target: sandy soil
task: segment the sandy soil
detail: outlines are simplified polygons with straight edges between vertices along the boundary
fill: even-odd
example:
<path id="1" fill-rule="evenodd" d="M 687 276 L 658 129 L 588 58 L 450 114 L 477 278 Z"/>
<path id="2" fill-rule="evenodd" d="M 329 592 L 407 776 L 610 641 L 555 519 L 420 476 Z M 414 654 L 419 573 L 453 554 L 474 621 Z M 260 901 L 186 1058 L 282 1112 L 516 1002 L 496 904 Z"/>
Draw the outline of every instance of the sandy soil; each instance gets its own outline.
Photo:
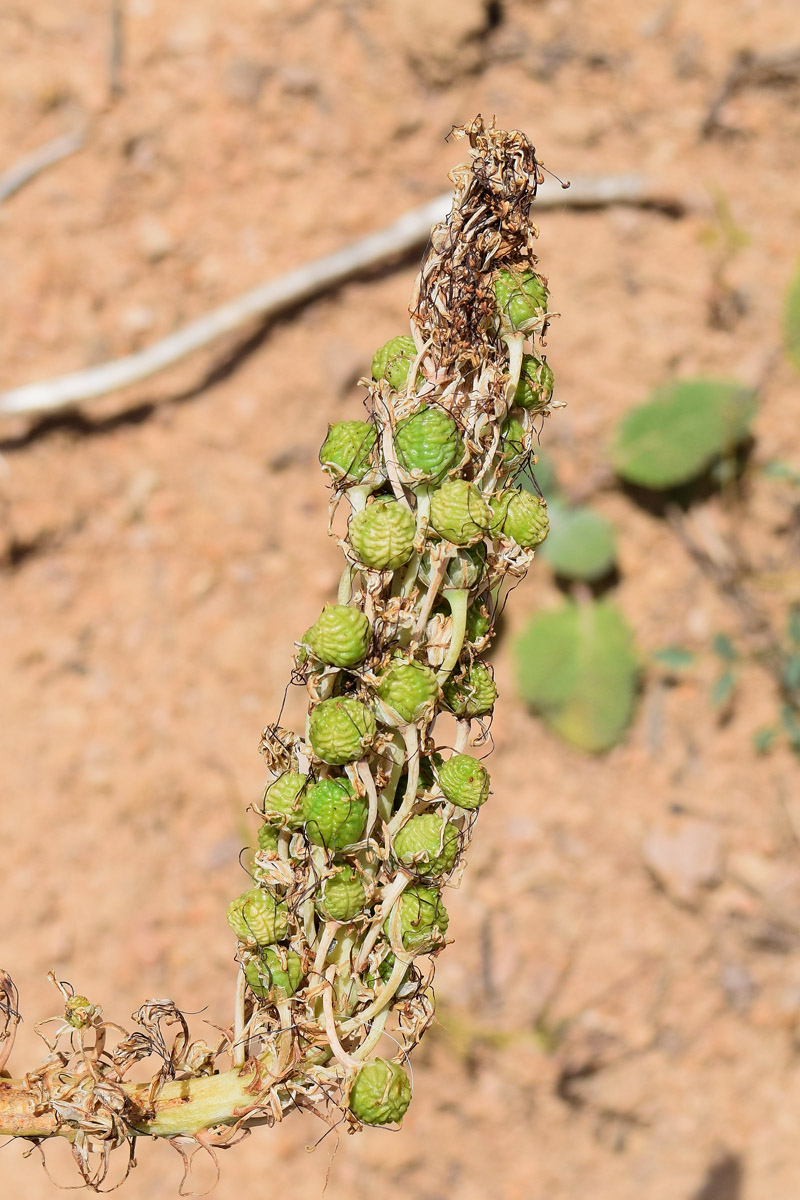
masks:
<path id="1" fill-rule="evenodd" d="M 128 0 L 123 96 L 108 99 L 107 5 L 99 0 L 9 2 L 0 10 L 0 165 L 85 120 L 87 146 L 0 207 L 0 386 L 12 386 L 129 352 L 248 287 L 381 226 L 442 190 L 460 149 L 444 141 L 449 128 L 481 111 L 530 133 L 549 167 L 563 175 L 643 169 L 698 206 L 680 219 L 646 209 L 542 213 L 541 261 L 562 317 L 552 327 L 549 356 L 568 406 L 545 431 L 565 483 L 580 489 L 602 465 L 615 420 L 668 374 L 707 373 L 763 382 L 755 456 L 798 460 L 797 377 L 778 355 L 781 297 L 798 251 L 800 84 L 745 87 L 722 108 L 727 129 L 703 138 L 702 125 L 738 51 L 780 52 L 800 42 L 795 1 L 507 0 L 486 10 L 480 1 Z M 195 1020 L 228 1021 L 235 972 L 223 909 L 244 879 L 236 858 L 254 828 L 243 810 L 261 793 L 258 733 L 282 705 L 292 642 L 333 594 L 338 551 L 325 537 L 327 495 L 315 458 L 328 422 L 359 413 L 358 379 L 376 346 L 401 328 L 415 267 L 412 259 L 331 293 L 273 325 L 245 349 L 234 339 L 141 387 L 45 425 L 7 420 L 0 431 L 0 717 L 2 961 L 21 989 L 26 1019 L 11 1067 L 22 1071 L 40 1058 L 33 1024 L 57 1007 L 45 974 L 52 968 L 124 1022 L 147 996 L 170 994 Z M 548 1200 L 769 1200 L 799 1193 L 800 817 L 797 762 L 784 750 L 756 759 L 750 736 L 775 713 L 773 686 L 757 665 L 745 667 L 744 702 L 720 725 L 709 708 L 710 656 L 687 682 L 665 689 L 651 676 L 628 740 L 599 761 L 566 749 L 514 698 L 513 634 L 559 594 L 543 563 L 517 593 L 495 660 L 501 698 L 494 727 L 493 800 L 483 813 L 462 886 L 447 899 L 455 943 L 438 961 L 439 1020 L 414 1063 L 416 1098 L 400 1134 L 369 1132 L 338 1145 L 307 1117 L 256 1134 L 224 1158 L 218 1200 L 249 1194 L 367 1198 Z M 621 527 L 621 578 L 616 593 L 646 651 L 674 640 L 703 650 L 716 629 L 738 634 L 741 618 L 656 518 L 611 489 L 592 501 Z M 783 485 L 755 478 L 742 509 L 708 501 L 704 511 L 773 572 L 758 596 L 777 622 L 800 588 L 791 550 L 792 498 Z M 724 277 L 745 310 L 713 323 L 719 230 L 714 197 L 749 237 Z M 175 1196 L 181 1165 L 168 1146 L 143 1144 L 127 1197 Z M 56 1193 L 39 1166 L 11 1144 L 0 1155 L 4 1195 L 36 1200 Z M 47 1154 L 58 1179 L 73 1182 L 62 1146 Z M 298 721 L 304 697 L 291 691 L 284 717 Z M 672 865 L 653 878 L 653 844 Z"/>

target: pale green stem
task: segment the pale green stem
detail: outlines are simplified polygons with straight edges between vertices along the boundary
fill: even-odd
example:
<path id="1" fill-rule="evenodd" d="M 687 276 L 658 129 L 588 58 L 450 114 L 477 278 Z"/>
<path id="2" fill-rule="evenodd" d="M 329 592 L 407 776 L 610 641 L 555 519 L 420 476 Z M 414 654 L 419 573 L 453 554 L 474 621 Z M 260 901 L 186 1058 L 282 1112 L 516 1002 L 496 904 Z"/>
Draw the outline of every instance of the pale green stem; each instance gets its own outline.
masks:
<path id="1" fill-rule="evenodd" d="M 470 594 L 468 589 L 447 589 L 442 592 L 443 598 L 447 600 L 451 613 L 451 639 L 447 654 L 437 673 L 437 677 L 440 681 L 445 680 L 457 663 L 463 647 L 465 635 L 467 614 Z"/>
<path id="2" fill-rule="evenodd" d="M 354 569 L 351 564 L 347 564 L 344 569 L 338 586 L 337 601 L 340 605 L 346 605 L 350 602 L 352 590 L 352 580 Z"/>
<path id="3" fill-rule="evenodd" d="M 405 742 L 405 762 L 407 774 L 406 791 L 400 807 L 388 825 L 389 834 L 393 837 L 397 831 L 404 823 L 416 802 L 416 794 L 419 781 L 420 759 L 419 731 L 416 725 L 403 725 L 400 730 Z"/>
<path id="4" fill-rule="evenodd" d="M 244 1036 L 245 1020 L 246 980 L 243 967 L 240 963 L 237 976 L 235 996 L 232 1058 L 235 1067 L 242 1068 L 247 1058 L 246 1049 L 246 1040 Z"/>
<path id="5" fill-rule="evenodd" d="M 384 1010 L 391 1001 L 401 983 L 410 963 L 409 958 L 402 958 L 396 954 L 395 963 L 388 981 L 385 986 L 375 1000 L 357 1015 L 342 1023 L 339 1028 L 342 1034 L 347 1034 L 357 1029 Z"/>
<path id="6" fill-rule="evenodd" d="M 392 743 L 392 766 L 389 779 L 386 786 L 381 791 L 379 801 L 379 813 L 382 821 L 387 824 L 390 818 L 398 785 L 405 762 L 404 750 L 399 743 L 398 739 L 399 735 L 395 733 Z"/>
<path id="7" fill-rule="evenodd" d="M 380 935 L 383 925 L 396 901 L 410 882 L 410 878 L 402 873 L 398 873 L 394 880 L 384 888 L 381 897 L 380 918 L 373 923 L 359 950 L 354 969 L 358 973 L 362 973 L 375 943 Z"/>
<path id="8" fill-rule="evenodd" d="M 452 552 L 441 550 L 441 556 L 435 564 L 427 592 L 422 602 L 414 629 L 413 638 L 418 639 L 425 629 L 434 603 L 438 595 L 440 587 L 446 571 L 448 561 Z"/>
<path id="9" fill-rule="evenodd" d="M 369 840 L 378 816 L 378 796 L 374 780 L 367 762 L 363 761 L 358 763 L 355 769 L 358 777 L 366 791 L 369 803 L 367 821 L 364 833 L 363 840 Z"/>
<path id="10" fill-rule="evenodd" d="M 376 1017 L 368 1034 L 363 1043 L 355 1050 L 351 1056 L 353 1060 L 363 1060 L 378 1044 L 382 1036 L 389 1013 L 389 1008 L 384 1008 L 382 1012 Z"/>
<path id="11" fill-rule="evenodd" d="M 457 724 L 457 730 L 453 748 L 454 753 L 464 753 L 468 746 L 471 732 L 471 720 L 467 719 L 460 719 Z"/>

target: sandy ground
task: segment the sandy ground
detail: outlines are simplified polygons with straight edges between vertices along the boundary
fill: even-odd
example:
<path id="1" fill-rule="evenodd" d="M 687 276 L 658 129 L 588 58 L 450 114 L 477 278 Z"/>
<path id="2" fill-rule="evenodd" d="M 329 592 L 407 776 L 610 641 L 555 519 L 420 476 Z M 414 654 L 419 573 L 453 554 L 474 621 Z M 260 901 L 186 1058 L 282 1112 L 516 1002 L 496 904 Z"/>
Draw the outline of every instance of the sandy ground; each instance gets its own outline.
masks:
<path id="1" fill-rule="evenodd" d="M 701 127 L 738 51 L 782 52 L 800 43 L 795 0 L 569 2 L 408 1 L 128 0 L 122 96 L 108 99 L 107 5 L 96 0 L 11 1 L 0 10 L 0 166 L 85 121 L 87 145 L 0 207 L 0 386 L 8 387 L 127 353 L 256 283 L 338 247 L 441 192 L 460 152 L 444 135 L 479 111 L 525 130 L 560 176 L 642 169 L 696 206 L 681 218 L 633 208 L 541 214 L 541 260 L 561 316 L 550 331 L 549 357 L 568 407 L 549 423 L 545 440 L 567 485 L 579 489 L 601 469 L 616 419 L 669 374 L 705 373 L 762 382 L 755 457 L 798 460 L 797 377 L 779 356 L 781 299 L 799 249 L 800 84 L 746 86 L 722 108 L 725 129 L 703 138 Z M 438 1020 L 414 1062 L 416 1098 L 400 1133 L 369 1132 L 339 1145 L 309 1118 L 292 1118 L 224 1155 L 218 1200 L 245 1194 L 476 1200 L 767 1200 L 799 1194 L 800 806 L 797 762 L 784 749 L 757 759 L 750 738 L 776 711 L 773 686 L 757 664 L 744 667 L 743 701 L 721 725 L 708 706 L 713 632 L 740 633 L 741 618 L 657 518 L 611 489 L 592 499 L 620 528 L 620 582 L 615 591 L 645 651 L 675 640 L 702 651 L 699 671 L 675 688 L 649 677 L 627 741 L 601 760 L 566 749 L 514 698 L 514 633 L 559 594 L 543 562 L 515 595 L 495 662 L 501 697 L 494 726 L 493 799 L 483 813 L 462 886 L 447 898 L 455 944 L 437 961 Z M 19 1073 L 40 1058 L 33 1022 L 56 1010 L 50 968 L 124 1022 L 146 997 L 167 994 L 201 1020 L 228 1021 L 235 973 L 224 905 L 243 885 L 237 855 L 254 830 L 244 808 L 261 794 L 260 730 L 282 705 L 293 641 L 334 593 L 339 552 L 325 537 L 327 494 L 315 457 L 329 421 L 359 415 L 358 381 L 376 346 L 403 328 L 414 255 L 276 321 L 247 347 L 233 339 L 142 386 L 45 425 L 7 419 L 0 430 L 0 718 L 2 962 L 20 986 L 26 1019 L 11 1066 Z M 743 503 L 702 508 L 770 574 L 758 597 L 776 621 L 799 594 L 795 502 L 787 487 L 753 476 Z M 127 1197 L 175 1196 L 181 1167 L 170 1147 L 142 1144 Z M 0 1155 L 4 1195 L 34 1200 L 56 1194 L 39 1165 L 11 1144 Z M 715 320 L 720 227 L 714 200 L 748 236 L 723 278 L 742 303 Z M 74 1183 L 62 1146 L 47 1153 L 57 1179 Z M 648 866 L 654 843 L 671 862 L 657 880 Z M 304 697 L 292 690 L 284 716 L 299 721 Z"/>

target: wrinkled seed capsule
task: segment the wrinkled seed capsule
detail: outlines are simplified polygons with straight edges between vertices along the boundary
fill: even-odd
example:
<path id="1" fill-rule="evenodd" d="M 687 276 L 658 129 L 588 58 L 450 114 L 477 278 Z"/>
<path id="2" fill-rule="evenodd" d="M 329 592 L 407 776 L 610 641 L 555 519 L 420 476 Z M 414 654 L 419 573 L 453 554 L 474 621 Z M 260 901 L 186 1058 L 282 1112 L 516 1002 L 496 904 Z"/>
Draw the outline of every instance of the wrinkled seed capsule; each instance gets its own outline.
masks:
<path id="1" fill-rule="evenodd" d="M 361 874 L 353 867 L 345 866 L 323 881 L 316 903 L 317 910 L 324 919 L 341 922 L 346 922 L 351 920 L 365 909 L 366 891 Z"/>
<path id="2" fill-rule="evenodd" d="M 384 1125 L 401 1121 L 411 1103 L 411 1085 L 408 1076 L 398 1064 L 381 1058 L 375 1058 L 360 1068 L 351 1089 L 349 1097 L 349 1107 L 357 1119 L 366 1125 Z"/>
<path id="3" fill-rule="evenodd" d="M 553 372 L 546 362 L 533 355 L 525 354 L 523 358 L 523 363 L 519 381 L 513 400 L 515 405 L 527 410 L 541 410 L 547 407 L 552 397 L 554 382 Z"/>
<path id="4" fill-rule="evenodd" d="M 280 823 L 291 829 L 300 829 L 303 823 L 303 802 L 302 793 L 307 783 L 307 776 L 295 771 L 286 771 L 265 790 L 263 801 L 263 811 L 266 817 L 279 817 Z"/>
<path id="5" fill-rule="evenodd" d="M 482 663 L 475 663 L 464 675 L 457 679 L 450 679 L 442 686 L 442 693 L 445 704 L 457 716 L 467 718 L 476 717 L 490 712 L 497 697 L 497 690 L 490 672 Z"/>
<path id="6" fill-rule="evenodd" d="M 510 326 L 512 330 L 525 332 L 531 326 L 538 323 L 547 310 L 548 294 L 546 286 L 536 273 L 528 269 L 517 271 L 502 269 L 497 272 L 494 283 L 495 294 L 503 323 Z"/>
<path id="7" fill-rule="evenodd" d="M 419 663 L 413 661 L 405 663 L 397 663 L 389 667 L 383 676 L 377 690 L 378 697 L 396 712 L 405 722 L 410 723 L 419 719 L 428 707 L 438 701 L 439 689 L 435 673 L 429 668 Z"/>
<path id="8" fill-rule="evenodd" d="M 315 706 L 309 719 L 309 739 L 315 754 L 323 761 L 332 765 L 341 765 L 363 758 L 375 738 L 376 732 L 376 723 L 372 712 L 358 700 L 348 697 L 335 697 L 324 700 Z"/>
<path id="9" fill-rule="evenodd" d="M 503 423 L 501 429 L 501 449 L 505 459 L 511 461 L 520 458 L 528 452 L 528 434 L 522 420 L 512 412 Z"/>
<path id="10" fill-rule="evenodd" d="M 416 524 L 413 514 L 404 504 L 390 498 L 379 498 L 351 517 L 348 531 L 351 544 L 358 560 L 366 566 L 378 570 L 394 570 L 406 563 L 411 556 L 416 529 Z"/>
<path id="11" fill-rule="evenodd" d="M 485 607 L 480 601 L 476 600 L 468 606 L 465 629 L 465 637 L 467 641 L 472 643 L 476 642 L 487 634 L 491 627 L 491 620 Z"/>
<path id="12" fill-rule="evenodd" d="M 364 798 L 355 796 L 348 779 L 323 779 L 312 785 L 306 794 L 305 813 L 305 825 L 306 835 L 312 843 L 334 851 L 342 850 L 359 841 L 363 833 L 368 813 L 368 804 Z"/>
<path id="13" fill-rule="evenodd" d="M 276 824 L 266 823 L 258 829 L 258 841 L 259 849 L 267 853 L 277 853 L 279 844 L 279 828 Z"/>
<path id="14" fill-rule="evenodd" d="M 369 647 L 371 631 L 369 621 L 365 614 L 353 606 L 330 604 L 324 607 L 322 612 L 303 640 L 310 645 L 316 657 L 329 665 L 345 668 L 357 665 L 365 658 Z"/>
<path id="15" fill-rule="evenodd" d="M 264 889 L 251 887 L 228 906 L 227 915 L 228 923 L 240 940 L 248 944 L 267 945 L 281 940 L 286 937 L 288 930 L 288 912 L 286 904 Z"/>
<path id="16" fill-rule="evenodd" d="M 413 870 L 416 874 L 434 876 L 449 873 L 453 868 L 460 845 L 459 832 L 455 825 L 445 821 L 437 813 L 425 813 L 410 818 L 393 839 L 394 855 L 401 864 Z"/>
<path id="17" fill-rule="evenodd" d="M 430 524 L 439 535 L 459 546 L 466 546 L 482 538 L 489 526 L 492 512 L 476 484 L 461 479 L 447 480 L 431 497 L 430 510 Z"/>
<path id="18" fill-rule="evenodd" d="M 402 945 L 407 952 L 414 954 L 427 953 L 441 944 L 449 923 L 449 916 L 442 902 L 438 891 L 420 884 L 407 887 L 396 903 L 399 909 L 399 922 Z M 395 918 L 391 913 L 384 925 L 387 935 Z"/>
<path id="19" fill-rule="evenodd" d="M 490 503 L 492 512 L 491 531 L 494 536 L 504 536 L 514 541 L 523 548 L 534 548 L 546 538 L 549 528 L 549 521 L 545 502 L 527 491 L 514 488 L 508 488 L 493 497 Z"/>
<path id="20" fill-rule="evenodd" d="M 304 977 L 302 961 L 294 951 L 269 947 L 261 952 L 258 957 L 250 958 L 243 969 L 250 990 L 260 999 L 267 1000 L 279 1000 L 292 996 L 298 989 Z"/>
<path id="21" fill-rule="evenodd" d="M 376 430 L 369 422 L 355 420 L 339 422 L 331 425 L 320 451 L 320 463 L 336 479 L 344 479 L 356 482 L 362 479 L 368 469 L 377 438 Z"/>
<path id="22" fill-rule="evenodd" d="M 438 773 L 439 785 L 446 799 L 458 807 L 468 810 L 478 809 L 488 798 L 490 786 L 490 776 L 482 764 L 467 754 L 454 754 L 440 766 Z"/>
<path id="23" fill-rule="evenodd" d="M 398 463 L 404 471 L 415 474 L 419 479 L 432 480 L 441 478 L 454 463 L 460 440 L 456 423 L 443 409 L 435 406 L 425 406 L 416 413 L 399 421 L 394 434 L 394 442 Z"/>
<path id="24" fill-rule="evenodd" d="M 416 346 L 412 337 L 408 335 L 400 335 L 391 339 L 376 352 L 372 361 L 372 377 L 376 380 L 386 379 L 392 388 L 397 391 L 406 388 L 410 369 L 417 355 Z"/>

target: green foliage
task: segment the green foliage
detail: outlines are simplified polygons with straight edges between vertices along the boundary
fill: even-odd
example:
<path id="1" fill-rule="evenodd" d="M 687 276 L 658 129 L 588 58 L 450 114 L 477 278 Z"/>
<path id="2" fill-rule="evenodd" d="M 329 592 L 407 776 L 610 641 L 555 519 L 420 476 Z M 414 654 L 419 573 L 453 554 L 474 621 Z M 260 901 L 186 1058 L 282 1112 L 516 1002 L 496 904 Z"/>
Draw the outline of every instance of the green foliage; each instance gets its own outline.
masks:
<path id="1" fill-rule="evenodd" d="M 612 449 L 612 461 L 617 474 L 627 482 L 655 490 L 665 490 L 690 482 L 699 476 L 719 457 L 729 453 L 746 438 L 756 407 L 755 392 L 735 382 L 694 379 L 672 383 L 658 390 L 649 401 L 631 411 L 619 425 Z"/>
<path id="2" fill-rule="evenodd" d="M 789 284 L 785 299 L 783 315 L 783 335 L 784 345 L 788 359 L 796 369 L 800 371 L 800 264 Z"/>
<path id="3" fill-rule="evenodd" d="M 768 478 L 787 481 L 796 486 L 800 486 L 800 470 L 781 460 L 770 460 L 763 465 L 762 470 L 762 474 Z"/>
<path id="4" fill-rule="evenodd" d="M 669 645 L 654 651 L 651 656 L 654 663 L 663 668 L 670 674 L 681 673 L 691 668 L 695 663 L 696 657 L 693 652 L 684 647 L 676 645 Z"/>
<path id="5" fill-rule="evenodd" d="M 637 687 L 638 663 L 632 633 L 619 609 L 605 601 L 582 603 L 568 601 L 561 608 L 540 614 L 533 618 L 517 645 L 518 678 L 521 694 L 528 705 L 540 713 L 556 732 L 577 748 L 594 753 L 605 751 L 619 741 L 632 715 Z"/>
<path id="6" fill-rule="evenodd" d="M 548 507 L 550 529 L 548 537 L 543 544 L 540 552 L 559 576 L 578 581 L 593 582 L 608 574 L 614 566 L 616 559 L 616 536 L 614 528 L 608 520 L 589 507 L 572 507 L 558 500 L 550 500 Z"/>

